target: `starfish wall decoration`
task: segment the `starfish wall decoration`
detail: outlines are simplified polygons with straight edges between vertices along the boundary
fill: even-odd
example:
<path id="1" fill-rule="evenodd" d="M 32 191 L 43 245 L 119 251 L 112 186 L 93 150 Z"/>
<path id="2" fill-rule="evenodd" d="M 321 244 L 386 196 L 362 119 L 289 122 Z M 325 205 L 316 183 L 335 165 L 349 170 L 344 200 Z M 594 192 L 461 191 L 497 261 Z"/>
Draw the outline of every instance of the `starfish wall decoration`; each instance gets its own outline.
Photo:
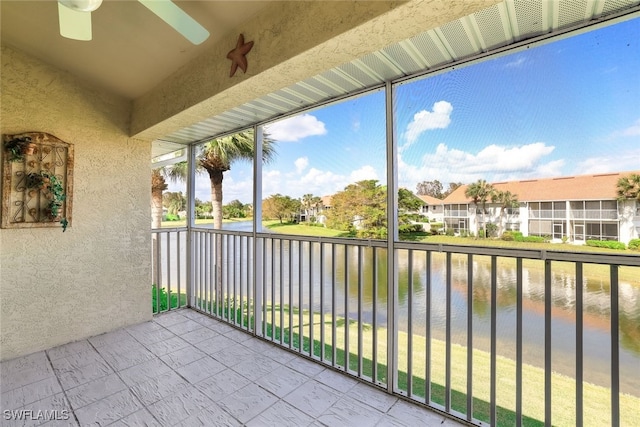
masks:
<path id="1" fill-rule="evenodd" d="M 247 60 L 245 55 L 252 49 L 254 42 L 252 41 L 245 43 L 243 34 L 240 34 L 237 42 L 236 47 L 227 54 L 227 58 L 231 60 L 232 62 L 231 66 L 230 77 L 233 77 L 238 67 L 245 73 L 248 65 Z"/>

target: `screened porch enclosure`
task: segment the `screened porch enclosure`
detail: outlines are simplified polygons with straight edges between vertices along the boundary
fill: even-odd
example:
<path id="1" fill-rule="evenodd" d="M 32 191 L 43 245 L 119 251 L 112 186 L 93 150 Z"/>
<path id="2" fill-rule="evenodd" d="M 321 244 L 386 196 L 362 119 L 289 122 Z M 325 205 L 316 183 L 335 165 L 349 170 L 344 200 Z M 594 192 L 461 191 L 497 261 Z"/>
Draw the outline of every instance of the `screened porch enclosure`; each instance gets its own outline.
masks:
<path id="1" fill-rule="evenodd" d="M 616 195 L 616 180 L 637 173 L 631 161 L 634 143 L 623 132 L 590 127 L 600 107 L 572 76 L 579 75 L 582 81 L 598 78 L 611 89 L 599 100 L 608 105 L 626 102 L 620 86 L 634 90 L 611 73 L 595 72 L 597 57 L 612 70 L 619 56 L 607 54 L 614 44 L 637 31 L 636 15 L 550 40 L 541 40 L 418 75 L 393 79 L 278 118 L 272 118 L 184 145 L 182 158 L 189 170 L 183 189 L 187 195 L 186 226 L 153 229 L 154 313 L 189 307 L 275 345 L 393 395 L 474 425 L 639 425 L 640 387 L 640 255 L 631 251 L 578 250 L 570 244 L 614 240 L 625 246 L 639 237 L 640 225 L 636 199 Z M 198 171 L 210 140 L 251 134 L 254 150 L 251 162 L 231 165 L 224 175 L 224 203 L 250 206 L 250 215 L 231 218 L 219 228 L 196 216 L 198 208 L 209 196 L 210 176 Z M 407 208 L 400 191 L 438 182 L 443 218 L 417 236 L 404 232 L 410 221 L 429 224 L 431 220 L 415 219 L 423 205 Z M 612 162 L 597 163 L 603 151 L 598 138 L 617 138 L 621 150 Z M 275 201 L 300 201 L 289 213 L 276 212 Z M 272 142 L 281 160 L 264 161 L 263 150 Z M 513 241 L 513 235 L 538 238 L 539 246 Z M 430 243 L 430 236 L 446 233 L 451 239 Z M 465 189 L 493 186 L 484 196 Z M 559 88 L 564 88 L 573 95 L 559 100 Z M 555 81 L 544 74 L 554 67 Z M 224 114 L 203 124 L 212 126 Z M 572 58 L 562 63 L 559 52 Z"/>

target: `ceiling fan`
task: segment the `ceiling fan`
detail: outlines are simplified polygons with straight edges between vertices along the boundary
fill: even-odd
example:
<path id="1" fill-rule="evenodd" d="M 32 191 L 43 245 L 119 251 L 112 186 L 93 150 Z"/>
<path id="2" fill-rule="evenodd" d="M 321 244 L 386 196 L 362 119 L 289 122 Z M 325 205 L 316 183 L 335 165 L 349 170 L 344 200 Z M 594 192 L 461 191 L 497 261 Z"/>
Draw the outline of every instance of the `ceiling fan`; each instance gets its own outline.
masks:
<path id="1" fill-rule="evenodd" d="M 58 0 L 58 6 L 60 34 L 66 38 L 87 41 L 92 40 L 91 13 L 100 7 L 103 0 Z M 209 36 L 209 32 L 201 25 L 174 3 L 170 0 L 137 0 L 144 6 L 154 13 L 191 42 L 197 45 L 205 41 Z"/>

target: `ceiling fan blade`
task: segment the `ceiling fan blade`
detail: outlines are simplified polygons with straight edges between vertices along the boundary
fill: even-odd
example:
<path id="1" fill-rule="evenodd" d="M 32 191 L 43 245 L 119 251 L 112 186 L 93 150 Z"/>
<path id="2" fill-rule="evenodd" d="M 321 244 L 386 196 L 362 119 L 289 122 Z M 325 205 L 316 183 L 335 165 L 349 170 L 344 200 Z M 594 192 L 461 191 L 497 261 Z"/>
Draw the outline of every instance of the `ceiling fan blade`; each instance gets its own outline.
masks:
<path id="1" fill-rule="evenodd" d="M 201 44 L 209 37 L 209 33 L 206 29 L 170 0 L 139 0 L 139 2 L 154 13 L 195 45 Z"/>
<path id="2" fill-rule="evenodd" d="M 91 12 L 84 12 L 73 10 L 59 2 L 58 3 L 59 24 L 60 30 L 60 34 L 64 37 L 76 40 L 87 41 L 92 40 Z"/>

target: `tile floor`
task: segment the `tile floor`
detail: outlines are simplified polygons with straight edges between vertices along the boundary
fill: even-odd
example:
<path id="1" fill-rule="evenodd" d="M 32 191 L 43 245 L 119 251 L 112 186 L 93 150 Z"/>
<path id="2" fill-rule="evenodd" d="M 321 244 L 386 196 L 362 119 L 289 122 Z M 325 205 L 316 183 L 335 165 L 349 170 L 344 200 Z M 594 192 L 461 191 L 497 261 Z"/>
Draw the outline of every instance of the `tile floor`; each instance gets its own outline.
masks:
<path id="1" fill-rule="evenodd" d="M 184 309 L 157 316 L 151 321 L 1 363 L 1 408 L 2 426 L 237 426 L 454 426 L 460 424 L 443 416 L 384 393 L 371 386 L 307 360 L 194 311 Z"/>

